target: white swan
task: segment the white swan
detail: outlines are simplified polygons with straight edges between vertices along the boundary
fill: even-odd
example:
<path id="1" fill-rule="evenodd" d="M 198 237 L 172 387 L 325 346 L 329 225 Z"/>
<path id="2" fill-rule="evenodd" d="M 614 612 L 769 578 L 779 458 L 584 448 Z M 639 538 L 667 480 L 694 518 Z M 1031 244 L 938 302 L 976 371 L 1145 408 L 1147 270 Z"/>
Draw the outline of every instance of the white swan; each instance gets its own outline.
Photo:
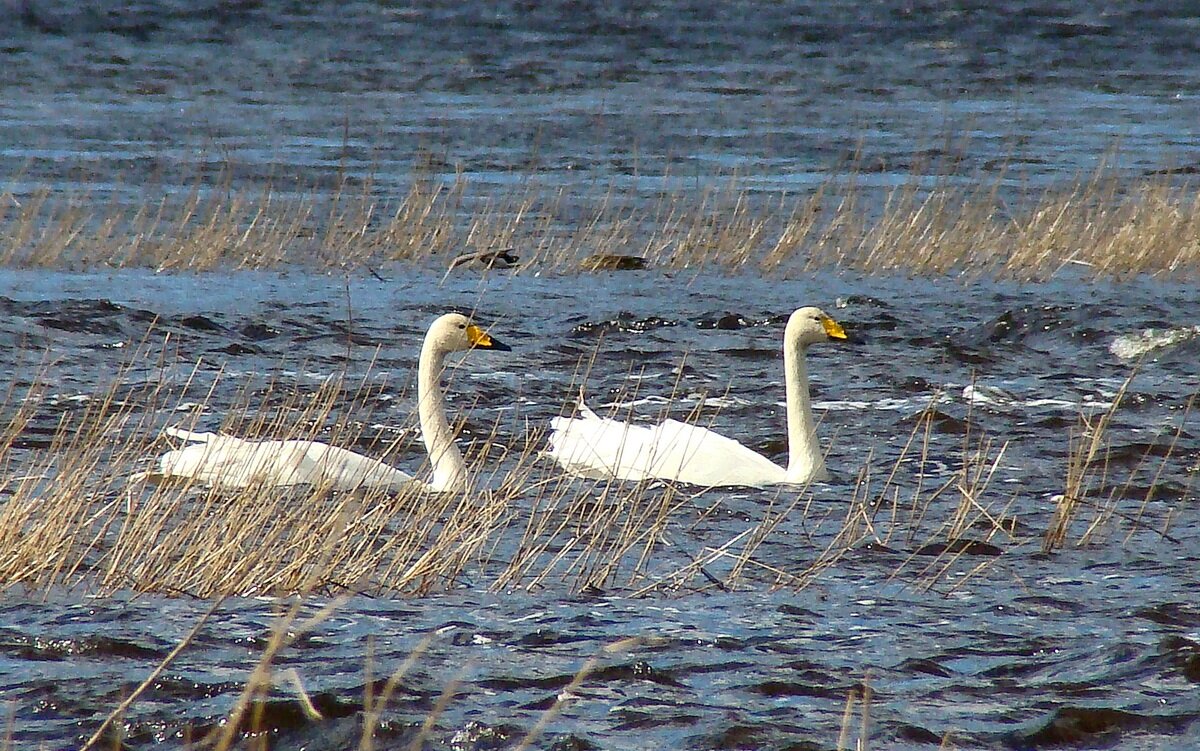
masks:
<path id="1" fill-rule="evenodd" d="M 242 488 L 253 485 L 281 486 L 306 485 L 342 490 L 370 487 L 397 491 L 418 482 L 408 474 L 372 458 L 320 442 L 305 440 L 252 441 L 214 433 L 201 433 L 167 427 L 166 434 L 192 443 L 158 458 L 156 470 L 139 475 L 143 479 L 187 478 L 223 488 Z M 418 365 L 418 408 L 421 433 L 433 469 L 431 482 L 418 484 L 430 492 L 458 492 L 466 488 L 466 467 L 445 412 L 445 403 L 439 380 L 448 353 L 478 348 L 505 351 L 512 349 L 489 335 L 463 315 L 451 312 L 433 321 L 425 337 Z"/>
<path id="2" fill-rule="evenodd" d="M 615 478 L 638 481 L 653 478 L 672 480 L 700 486 L 763 486 L 787 483 L 800 484 L 825 479 L 824 460 L 818 444 L 811 408 L 805 356 L 809 344 L 847 337 L 839 324 L 817 307 L 803 307 L 791 314 L 785 330 L 783 346 L 789 446 L 789 461 L 786 469 L 747 447 L 707 429 L 669 419 L 651 428 L 600 417 L 580 402 L 581 418 L 554 417 L 547 454 L 570 473 L 592 478 Z"/>

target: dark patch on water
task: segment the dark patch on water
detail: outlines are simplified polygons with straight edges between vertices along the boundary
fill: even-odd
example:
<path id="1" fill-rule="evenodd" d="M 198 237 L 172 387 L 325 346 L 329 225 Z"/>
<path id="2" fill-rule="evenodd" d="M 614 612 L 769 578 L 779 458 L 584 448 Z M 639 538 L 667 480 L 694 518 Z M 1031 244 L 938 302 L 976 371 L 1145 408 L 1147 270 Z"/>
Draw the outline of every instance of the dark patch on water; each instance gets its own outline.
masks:
<path id="1" fill-rule="evenodd" d="M 677 321 L 654 316 L 643 318 L 639 318 L 630 312 L 622 311 L 615 318 L 601 321 L 588 321 L 577 325 L 571 330 L 572 334 L 580 336 L 597 336 L 614 332 L 629 333 L 641 333 L 660 328 L 679 325 Z"/>
<path id="2" fill-rule="evenodd" d="M 1196 720 L 1196 716 L 1176 717 L 1137 713 L 1108 708 L 1082 707 L 1067 707 L 1057 708 L 1045 724 L 1032 731 L 1013 734 L 1006 739 L 1011 748 L 1025 750 L 1071 747 L 1111 747 L 1123 744 L 1132 733 L 1159 735 L 1171 735 L 1183 732 Z"/>
<path id="3" fill-rule="evenodd" d="M 45 639 L 23 633 L 0 631 L 0 652 L 25 660 L 70 660 L 82 658 L 125 658 L 147 660 L 165 657 L 165 652 L 129 641 L 107 637 L 85 637 L 77 639 Z"/>
<path id="4" fill-rule="evenodd" d="M 1159 624 L 1192 627 L 1200 627 L 1200 608 L 1193 603 L 1166 602 L 1144 609 L 1136 613 L 1137 617 L 1142 617 Z"/>
<path id="5" fill-rule="evenodd" d="M 946 543 L 932 543 L 920 546 L 912 552 L 916 555 L 930 556 L 955 555 L 980 556 L 998 556 L 1003 553 L 1003 549 L 995 545 L 977 540 L 956 538 Z"/>

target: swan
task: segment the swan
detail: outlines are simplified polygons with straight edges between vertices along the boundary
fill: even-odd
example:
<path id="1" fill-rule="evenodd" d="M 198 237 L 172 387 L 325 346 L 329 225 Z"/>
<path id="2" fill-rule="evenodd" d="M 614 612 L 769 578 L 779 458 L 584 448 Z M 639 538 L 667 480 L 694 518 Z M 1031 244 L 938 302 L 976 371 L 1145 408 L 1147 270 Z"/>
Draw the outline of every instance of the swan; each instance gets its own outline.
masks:
<path id="1" fill-rule="evenodd" d="M 415 484 L 428 491 L 441 493 L 458 492 L 466 489 L 466 467 L 445 412 L 445 400 L 439 381 L 447 354 L 477 348 L 511 352 L 511 348 L 485 332 L 463 314 L 449 313 L 434 320 L 425 336 L 418 365 L 418 407 L 421 435 L 432 464 L 432 480 L 420 483 L 410 475 L 377 460 L 346 449 L 311 440 L 246 440 L 228 435 L 167 428 L 164 433 L 191 444 L 161 455 L 155 471 L 138 474 L 137 478 L 157 481 L 169 478 L 184 478 L 226 488 L 243 488 L 253 485 L 281 486 L 308 485 L 340 490 L 370 487 L 395 492 Z"/>
<path id="2" fill-rule="evenodd" d="M 847 339 L 843 329 L 836 321 L 817 307 L 803 307 L 791 313 L 784 334 L 783 347 L 789 450 L 788 468 L 781 467 L 762 455 L 711 430 L 669 419 L 651 428 L 600 417 L 580 401 L 580 418 L 552 418 L 547 454 L 569 473 L 594 479 L 611 478 L 639 481 L 653 478 L 671 480 L 705 487 L 803 484 L 827 478 L 813 420 L 805 361 L 806 350 L 812 343 Z"/>

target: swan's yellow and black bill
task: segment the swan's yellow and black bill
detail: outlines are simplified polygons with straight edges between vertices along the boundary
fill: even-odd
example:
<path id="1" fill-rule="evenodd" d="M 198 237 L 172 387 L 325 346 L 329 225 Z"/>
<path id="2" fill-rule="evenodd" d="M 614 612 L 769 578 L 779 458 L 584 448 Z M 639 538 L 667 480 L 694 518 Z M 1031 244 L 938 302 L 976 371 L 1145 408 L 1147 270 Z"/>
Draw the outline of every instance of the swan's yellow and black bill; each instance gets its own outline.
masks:
<path id="1" fill-rule="evenodd" d="M 828 337 L 834 339 L 845 340 L 847 337 L 841 325 L 829 316 L 822 316 L 821 323 Z"/>
<path id="2" fill-rule="evenodd" d="M 494 338 L 474 324 L 467 326 L 467 337 L 473 347 L 484 349 L 489 349 L 499 351 L 511 351 L 511 347 Z"/>

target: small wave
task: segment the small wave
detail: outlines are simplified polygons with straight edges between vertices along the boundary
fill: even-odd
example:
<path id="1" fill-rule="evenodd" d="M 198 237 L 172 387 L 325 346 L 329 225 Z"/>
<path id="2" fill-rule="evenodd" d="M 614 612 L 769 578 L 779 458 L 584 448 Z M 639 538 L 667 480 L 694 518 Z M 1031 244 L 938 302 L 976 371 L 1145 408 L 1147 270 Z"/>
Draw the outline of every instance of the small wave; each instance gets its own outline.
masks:
<path id="1" fill-rule="evenodd" d="M 1080 403 L 1075 402 L 1059 398 L 1040 398 L 1030 400 L 1023 402 L 1023 406 L 1031 408 L 1075 409 L 1079 407 Z M 1105 403 L 1088 400 L 1083 403 L 1092 406 L 1111 406 L 1111 402 Z"/>
<path id="2" fill-rule="evenodd" d="M 970 404 L 988 406 L 1011 406 L 1018 403 L 1018 398 L 1012 393 L 1000 387 L 981 384 L 970 384 L 963 388 L 962 395 L 963 400 Z"/>
<path id="3" fill-rule="evenodd" d="M 919 396 L 908 398 L 881 398 L 870 401 L 845 399 L 839 400 L 816 400 L 812 403 L 814 409 L 834 412 L 871 410 L 880 411 L 898 411 L 905 412 L 915 409 L 919 410 L 927 408 L 935 399 L 931 396 Z M 781 408 L 786 408 L 786 402 L 778 401 L 775 405 Z"/>
<path id="4" fill-rule="evenodd" d="M 620 312 L 617 317 L 609 320 L 589 321 L 576 325 L 572 330 L 572 334 L 577 336 L 596 335 L 612 332 L 635 333 L 641 333 L 664 327 L 669 327 L 679 325 L 677 321 L 654 316 L 639 319 L 629 312 Z"/>
<path id="5" fill-rule="evenodd" d="M 1149 733 L 1170 734 L 1184 733 L 1196 717 L 1192 714 L 1162 714 L 1140 713 L 1102 706 L 1061 706 L 1054 709 L 1053 713 L 1035 725 L 1007 736 L 1008 745 L 1020 748 L 1036 749 L 1069 746 L 1106 747 L 1122 745 L 1122 741 L 1131 740 L 1130 736 Z"/>
<path id="6" fill-rule="evenodd" d="M 755 403 L 743 398 L 732 395 L 720 396 L 713 396 L 704 393 L 694 392 L 688 394 L 679 401 L 685 403 L 697 403 L 702 401 L 705 407 L 717 408 L 738 407 L 746 407 L 751 406 Z"/>
<path id="7" fill-rule="evenodd" d="M 1162 329 L 1149 328 L 1137 333 L 1120 335 L 1114 338 L 1109 348 L 1110 352 L 1123 361 L 1133 361 L 1157 350 L 1173 347 L 1196 338 L 1200 336 L 1200 325 L 1196 326 Z"/>
<path id="8" fill-rule="evenodd" d="M 827 401 L 818 401 L 813 403 L 814 409 L 829 411 L 859 411 L 868 409 L 872 407 L 870 402 L 855 400 L 831 400 Z M 786 402 L 776 402 L 776 406 L 786 408 Z"/>
<path id="9" fill-rule="evenodd" d="M 963 401 L 974 406 L 983 406 L 998 409 L 1025 409 L 1083 411 L 1091 412 L 1110 409 L 1114 405 L 1115 394 L 1086 395 L 1077 401 L 1056 397 L 1023 398 L 1012 392 L 1000 387 L 981 384 L 970 384 L 963 388 L 962 395 Z"/>
<path id="10" fill-rule="evenodd" d="M 45 402 L 49 406 L 72 405 L 81 405 L 89 403 L 94 399 L 93 395 L 81 394 L 51 394 L 46 397 Z"/>
<path id="11" fill-rule="evenodd" d="M 600 404 L 598 408 L 602 409 L 623 410 L 646 405 L 669 405 L 679 401 L 660 396 L 652 395 L 644 397 L 625 401 L 614 401 Z"/>
<path id="12" fill-rule="evenodd" d="M 659 372 L 654 372 L 630 373 L 626 375 L 626 379 L 632 381 L 639 381 L 653 380 L 668 376 L 672 376 L 677 375 L 672 371 L 663 371 Z"/>
<path id="13" fill-rule="evenodd" d="M 995 318 L 962 331 L 951 338 L 955 345 L 969 349 L 986 348 L 994 344 L 1006 342 L 1021 342 L 1069 327 L 1085 315 L 1083 309 L 1059 305 L 1043 304 L 1016 307 L 1005 311 Z"/>
<path id="14" fill-rule="evenodd" d="M 624 401 L 616 401 L 600 404 L 598 408 L 605 409 L 622 410 L 649 405 L 661 406 L 668 405 L 692 405 L 702 403 L 707 408 L 747 407 L 755 403 L 744 398 L 731 395 L 723 396 L 714 396 L 701 392 L 690 392 L 685 395 L 678 395 L 672 398 L 656 395 L 652 395 Z"/>

